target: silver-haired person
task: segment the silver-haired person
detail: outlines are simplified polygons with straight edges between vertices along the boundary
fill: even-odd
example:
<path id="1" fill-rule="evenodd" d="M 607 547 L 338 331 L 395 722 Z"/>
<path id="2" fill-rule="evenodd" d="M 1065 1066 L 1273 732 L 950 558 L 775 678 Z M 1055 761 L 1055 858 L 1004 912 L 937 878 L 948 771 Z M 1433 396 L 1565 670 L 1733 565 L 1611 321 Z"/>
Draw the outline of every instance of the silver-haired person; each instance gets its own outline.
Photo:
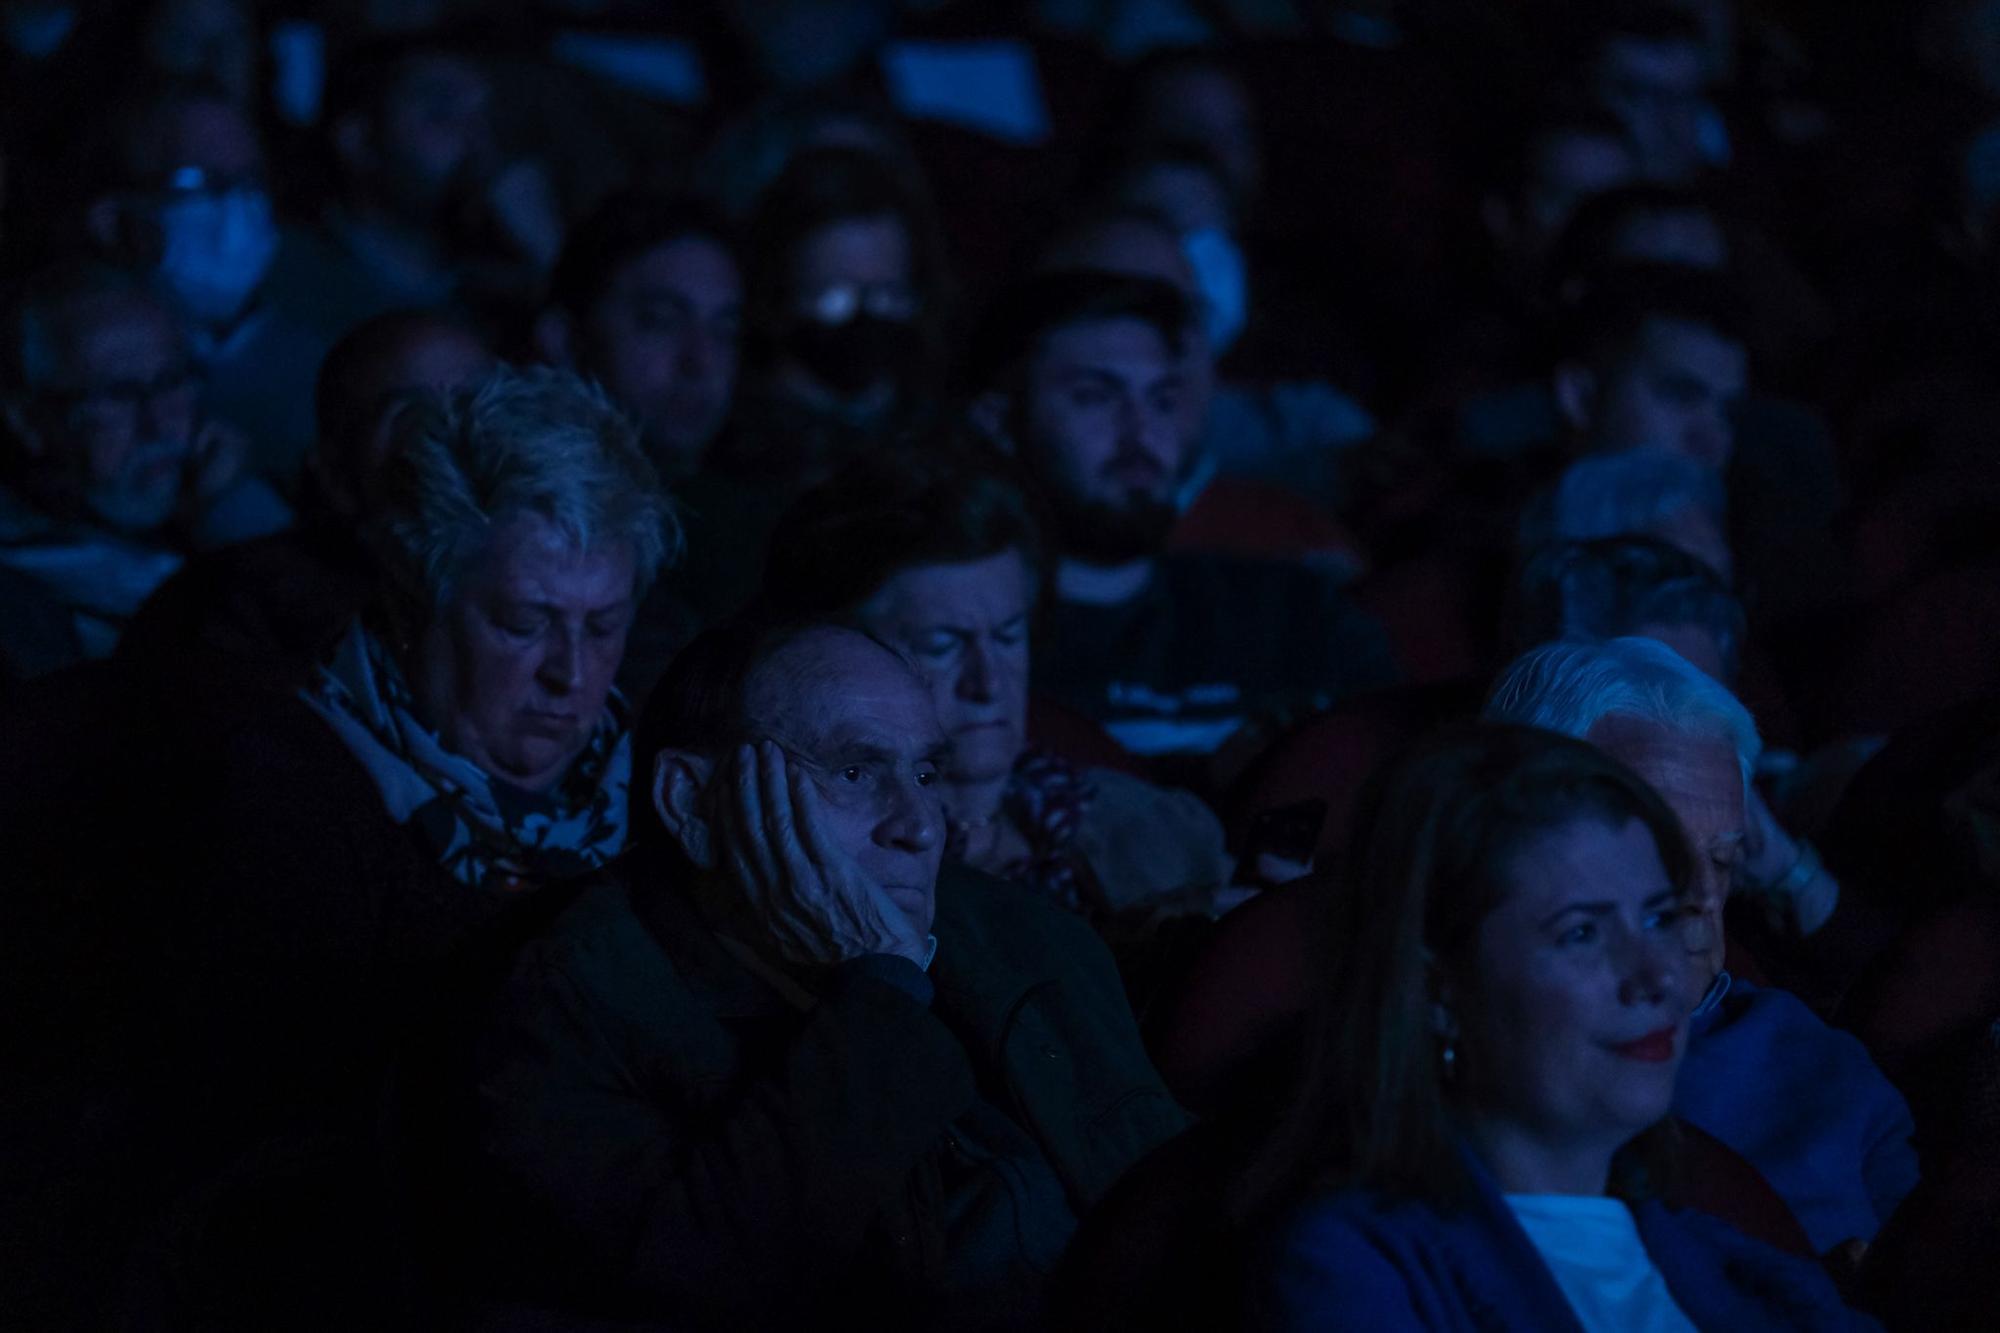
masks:
<path id="1" fill-rule="evenodd" d="M 1809 854 L 1779 881 L 1755 883 L 1745 864 L 1746 797 L 1761 744 L 1753 720 L 1725 687 L 1652 638 L 1624 637 L 1604 641 L 1551 643 L 1528 652 L 1503 671 L 1484 711 L 1488 719 L 1534 726 L 1588 741 L 1625 764 L 1653 787 L 1678 818 L 1696 859 L 1694 906 L 1714 924 L 1689 959 L 1695 993 L 1704 995 L 1693 1019 L 1675 1101 L 1675 1114 L 1727 1144 L 1756 1166 L 1791 1208 L 1816 1251 L 1856 1257 L 1919 1180 L 1910 1110 L 1856 1039 L 1829 1027 L 1793 995 L 1733 977 L 1724 969 L 1722 906 L 1740 881 L 1770 897 L 1787 898 L 1802 928 L 1823 923 L 1839 890 Z"/>
<path id="2" fill-rule="evenodd" d="M 630 757 L 625 705 L 612 688 L 635 608 L 678 538 L 678 528 L 629 422 L 598 390 L 563 372 L 502 370 L 475 388 L 417 403 L 398 423 L 393 455 L 385 466 L 370 542 L 383 575 L 376 604 L 349 628 L 304 694 L 371 776 L 392 819 L 415 830 L 453 879 L 469 885 L 563 877 L 601 864 L 622 848 Z"/>

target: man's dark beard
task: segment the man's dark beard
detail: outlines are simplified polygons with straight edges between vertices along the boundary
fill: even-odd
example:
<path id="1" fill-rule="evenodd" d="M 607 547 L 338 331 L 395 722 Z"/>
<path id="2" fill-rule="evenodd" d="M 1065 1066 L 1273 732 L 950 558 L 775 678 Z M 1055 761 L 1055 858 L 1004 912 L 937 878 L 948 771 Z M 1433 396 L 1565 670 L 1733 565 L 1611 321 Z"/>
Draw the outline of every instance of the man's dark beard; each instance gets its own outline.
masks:
<path id="1" fill-rule="evenodd" d="M 1051 494 L 1048 503 L 1063 555 L 1093 565 L 1116 565 L 1161 554 L 1180 513 L 1170 500 L 1134 495 L 1121 504 Z"/>

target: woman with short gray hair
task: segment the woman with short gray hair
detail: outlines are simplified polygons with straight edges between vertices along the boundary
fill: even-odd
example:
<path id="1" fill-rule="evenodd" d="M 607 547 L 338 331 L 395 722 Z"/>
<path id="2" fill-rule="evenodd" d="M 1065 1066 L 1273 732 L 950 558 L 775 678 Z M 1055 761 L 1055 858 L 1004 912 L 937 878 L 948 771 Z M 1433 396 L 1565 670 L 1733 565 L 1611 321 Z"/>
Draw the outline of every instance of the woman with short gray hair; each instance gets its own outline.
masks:
<path id="1" fill-rule="evenodd" d="M 622 847 L 630 763 L 626 710 L 612 686 L 635 609 L 663 562 L 678 547 L 679 529 L 631 425 L 597 389 L 562 371 L 502 369 L 476 388 L 417 401 L 397 422 L 392 455 L 382 469 L 368 540 L 383 575 L 376 604 L 349 628 L 304 695 L 367 770 L 394 821 L 415 830 L 454 880 L 471 885 L 566 877 L 606 861 Z"/>

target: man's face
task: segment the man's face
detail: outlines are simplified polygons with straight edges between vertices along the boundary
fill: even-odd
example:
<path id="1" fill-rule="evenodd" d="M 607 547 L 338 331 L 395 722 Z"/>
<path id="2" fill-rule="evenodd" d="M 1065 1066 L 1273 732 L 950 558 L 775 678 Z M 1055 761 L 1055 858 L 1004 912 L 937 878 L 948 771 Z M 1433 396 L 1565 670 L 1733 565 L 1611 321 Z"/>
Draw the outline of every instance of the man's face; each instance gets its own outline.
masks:
<path id="1" fill-rule="evenodd" d="M 58 314 L 53 376 L 36 397 L 35 432 L 43 459 L 64 491 L 77 496 L 96 520 L 129 535 L 145 535 L 165 525 L 179 503 L 199 421 L 199 389 L 177 324 L 155 301 L 133 292 L 81 297 Z"/>
<path id="2" fill-rule="evenodd" d="M 1026 369 L 1021 443 L 1026 457 L 1059 508 L 1078 514 L 1093 512 L 1110 525 L 1135 522 L 1149 531 L 1163 515 L 1170 524 L 1174 497 L 1189 453 L 1182 405 L 1188 384 L 1185 361 L 1149 323 L 1131 317 L 1072 324 L 1044 336 Z"/>
<path id="3" fill-rule="evenodd" d="M 706 237 L 688 236 L 655 248 L 620 268 L 583 321 L 582 368 L 602 381 L 611 395 L 638 418 L 646 445 L 658 460 L 691 472 L 727 416 L 737 374 L 742 298 L 741 280 L 734 261 L 722 247 Z"/>
<path id="4" fill-rule="evenodd" d="M 1696 874 L 1691 902 L 1714 922 L 1712 952 L 1702 960 L 1708 975 L 1696 978 L 1704 988 L 1722 964 L 1721 914 L 1743 857 L 1746 826 L 1744 778 L 1739 756 L 1730 741 L 1716 737 L 1689 737 L 1657 723 L 1623 715 L 1601 718 L 1585 738 L 1627 766 L 1654 789 L 1680 820 L 1694 854 Z"/>
<path id="5" fill-rule="evenodd" d="M 1608 40 L 1600 53 L 1591 84 L 1597 100 L 1623 123 L 1635 149 L 1641 174 L 1648 179 L 1665 183 L 1686 183 L 1699 175 L 1703 162 L 1699 123 L 1707 110 L 1705 58 L 1696 41 L 1622 36 Z"/>
<path id="6" fill-rule="evenodd" d="M 1192 265 L 1178 235 L 1169 227 L 1135 215 L 1108 218 L 1066 235 L 1043 256 L 1040 266 L 1045 271 L 1083 270 L 1137 277 L 1168 283 L 1197 306 L 1204 298 Z M 1183 433 L 1191 449 L 1205 431 L 1214 378 L 1214 357 L 1204 330 L 1197 321 L 1187 332 L 1183 363 L 1187 377 L 1181 397 Z"/>
<path id="7" fill-rule="evenodd" d="M 412 222 L 430 226 L 438 221 L 455 194 L 491 167 L 494 153 L 490 84 L 484 73 L 468 60 L 431 54 L 409 62 L 381 102 L 373 129 L 376 181 L 384 202 Z"/>
<path id="8" fill-rule="evenodd" d="M 1748 360 L 1744 347 L 1703 326 L 1676 320 L 1647 320 L 1627 355 L 1601 373 L 1582 432 L 1593 451 L 1610 452 L 1647 448 L 1675 451 L 1708 466 L 1720 468 L 1728 462 L 1734 439 L 1733 416 L 1747 387 Z"/>
<path id="9" fill-rule="evenodd" d="M 950 749 L 925 684 L 892 652 L 858 632 L 828 628 L 809 632 L 785 646 L 758 666 L 745 691 L 750 734 L 775 741 L 814 784 L 832 839 L 924 934 L 931 928 L 936 880 L 943 853 L 943 815 L 936 781 Z"/>

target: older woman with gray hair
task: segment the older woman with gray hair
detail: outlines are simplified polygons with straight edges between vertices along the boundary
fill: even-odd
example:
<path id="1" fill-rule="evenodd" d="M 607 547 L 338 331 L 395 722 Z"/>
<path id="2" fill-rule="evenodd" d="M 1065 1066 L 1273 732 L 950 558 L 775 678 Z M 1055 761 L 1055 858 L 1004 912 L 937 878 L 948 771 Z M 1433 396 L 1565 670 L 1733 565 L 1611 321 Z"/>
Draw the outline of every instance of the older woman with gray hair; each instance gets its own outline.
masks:
<path id="1" fill-rule="evenodd" d="M 384 468 L 370 540 L 384 576 L 377 606 L 349 629 L 304 695 L 373 778 L 390 815 L 425 839 L 452 878 L 474 886 L 501 879 L 561 877 L 603 863 L 622 846 L 630 760 L 624 704 L 612 689 L 635 608 L 679 533 L 631 425 L 597 390 L 560 371 L 501 371 L 476 389 L 416 404 L 398 424 L 394 454 Z"/>
<path id="2" fill-rule="evenodd" d="M 389 1252 L 412 1198 L 450 1198 L 447 1181 L 386 1176 L 383 1128 L 393 1127 L 402 1163 L 442 1163 L 467 1023 L 511 965 L 514 950 L 569 903 L 573 878 L 623 849 L 630 764 L 625 708 L 611 687 L 634 606 L 677 541 L 677 526 L 629 424 L 596 389 L 561 371 L 500 371 L 473 388 L 418 399 L 398 417 L 365 537 L 381 576 L 378 594 L 297 695 L 213 681 L 187 693 L 189 746 L 162 792 L 161 889 L 146 896 L 166 920 L 159 1002 L 173 1020 L 161 1053 L 173 1102 L 154 1119 L 196 1219 L 178 1238 L 201 1251 L 170 1256 L 177 1271 L 229 1276 L 198 1299 L 223 1302 L 215 1321 L 233 1327 L 355 1327 L 384 1322 L 409 1294 L 385 1289 L 408 1264 Z M 329 1313 L 307 1272 L 343 1272 Z M 457 1229 L 426 1228 L 443 1244 Z"/>
<path id="3" fill-rule="evenodd" d="M 1714 950 L 1689 959 L 1692 985 L 1704 997 L 1694 1012 L 1674 1113 L 1721 1140 L 1754 1164 L 1790 1206 L 1816 1251 L 1856 1259 L 1919 1179 L 1909 1108 L 1853 1036 L 1833 1030 L 1791 993 L 1733 978 L 1723 967 L 1722 931 L 1716 930 Z M 1725 687 L 1652 638 L 1546 644 L 1527 653 L 1502 672 L 1484 712 L 1486 719 L 1532 726 L 1589 741 L 1647 781 L 1677 816 L 1695 859 L 1692 904 L 1720 920 L 1725 901 L 1740 882 L 1785 904 L 1803 934 L 1823 927 L 1838 898 L 1838 888 L 1808 849 L 1774 881 L 1750 869 L 1752 774 L 1761 746 L 1753 720 Z"/>

